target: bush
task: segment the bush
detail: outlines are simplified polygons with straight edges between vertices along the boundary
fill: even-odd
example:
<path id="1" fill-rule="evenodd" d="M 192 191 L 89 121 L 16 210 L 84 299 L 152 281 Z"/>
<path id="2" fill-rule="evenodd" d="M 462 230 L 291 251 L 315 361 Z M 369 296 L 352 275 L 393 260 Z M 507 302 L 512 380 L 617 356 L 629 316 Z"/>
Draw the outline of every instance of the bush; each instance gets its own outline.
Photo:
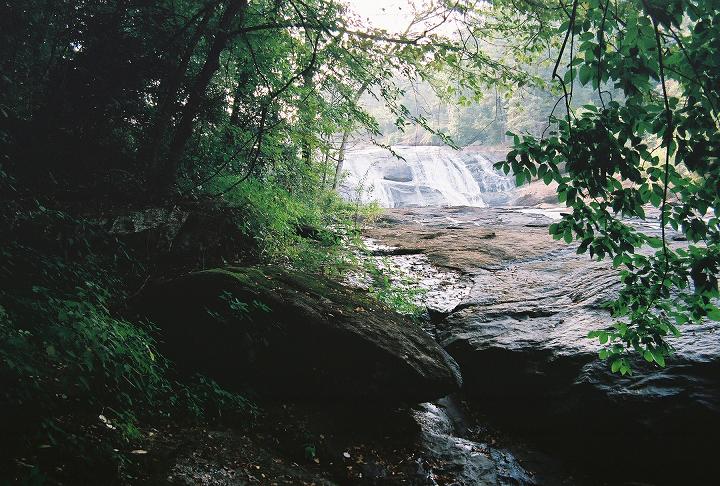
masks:
<path id="1" fill-rule="evenodd" d="M 272 180 L 247 179 L 241 182 L 237 176 L 217 176 L 202 189 L 207 194 L 219 194 L 225 188 L 233 188 L 221 195 L 226 203 L 234 207 L 243 208 L 243 220 L 239 223 L 244 234 L 256 240 L 263 260 L 271 262 L 283 261 L 296 264 L 305 268 L 328 271 L 339 271 L 346 266 L 344 242 L 359 235 L 358 219 L 372 217 L 379 212 L 377 207 L 371 206 L 358 208 L 342 200 L 334 191 L 319 189 L 315 187 L 296 187 L 291 190 Z"/>

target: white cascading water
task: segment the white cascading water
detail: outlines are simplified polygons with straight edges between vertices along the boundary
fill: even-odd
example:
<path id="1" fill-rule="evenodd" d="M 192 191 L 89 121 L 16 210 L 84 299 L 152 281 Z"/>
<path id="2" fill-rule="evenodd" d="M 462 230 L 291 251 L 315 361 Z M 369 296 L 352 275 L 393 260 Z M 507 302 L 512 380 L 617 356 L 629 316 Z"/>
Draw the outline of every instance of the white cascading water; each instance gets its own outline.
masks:
<path id="1" fill-rule="evenodd" d="M 388 150 L 377 147 L 365 148 L 347 152 L 344 164 L 345 176 L 339 192 L 348 200 L 365 202 L 376 201 L 383 207 L 438 206 L 467 206 L 486 207 L 483 193 L 506 191 L 514 187 L 513 179 L 494 169 L 490 160 L 476 151 L 460 151 L 444 146 L 396 146 L 392 149 L 405 160 L 399 159 Z"/>

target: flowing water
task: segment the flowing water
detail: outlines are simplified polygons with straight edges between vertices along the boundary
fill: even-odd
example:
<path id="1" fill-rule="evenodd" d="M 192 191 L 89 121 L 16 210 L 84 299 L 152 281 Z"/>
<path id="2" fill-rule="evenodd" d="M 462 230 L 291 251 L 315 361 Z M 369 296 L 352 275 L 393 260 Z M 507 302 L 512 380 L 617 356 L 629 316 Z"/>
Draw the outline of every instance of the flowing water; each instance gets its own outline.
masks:
<path id="1" fill-rule="evenodd" d="M 347 200 L 366 202 L 377 201 L 380 206 L 389 208 L 421 206 L 468 206 L 483 207 L 488 206 L 484 194 L 502 192 L 514 188 L 513 179 L 494 169 L 492 160 L 480 152 L 454 149 L 444 146 L 394 146 L 392 152 L 384 148 L 372 147 L 349 151 L 344 162 L 345 175 L 340 192 Z"/>
<path id="2" fill-rule="evenodd" d="M 456 397 L 450 396 L 431 403 L 422 403 L 412 412 L 421 432 L 421 449 L 428 466 L 428 482 L 421 483 L 436 486 L 448 484 L 468 485 L 536 486 L 532 473 L 527 472 L 510 451 L 469 437 L 465 414 Z M 364 242 L 369 253 L 363 258 L 372 258 L 377 266 L 393 275 L 393 285 L 408 290 L 414 289 L 422 291 L 415 296 L 416 304 L 426 308 L 429 313 L 448 314 L 469 295 L 472 285 L 471 280 L 457 271 L 439 268 L 431 263 L 425 254 L 396 254 L 398 248 L 382 244 L 370 238 L 365 238 Z M 351 275 L 345 284 L 363 289 L 369 282 L 363 282 L 363 275 Z M 433 335 L 434 331 L 432 322 L 426 322 L 426 330 Z"/>

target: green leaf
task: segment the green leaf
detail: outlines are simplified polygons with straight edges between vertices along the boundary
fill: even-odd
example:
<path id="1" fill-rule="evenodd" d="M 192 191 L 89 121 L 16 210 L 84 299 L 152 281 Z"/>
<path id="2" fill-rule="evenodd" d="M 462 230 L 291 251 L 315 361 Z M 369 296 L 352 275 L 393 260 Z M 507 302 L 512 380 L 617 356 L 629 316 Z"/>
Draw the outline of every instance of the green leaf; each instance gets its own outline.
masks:
<path id="1" fill-rule="evenodd" d="M 613 267 L 617 268 L 619 266 L 623 263 L 624 259 L 624 258 L 623 254 L 617 254 L 613 259 Z"/>
<path id="2" fill-rule="evenodd" d="M 663 244 L 662 239 L 655 237 L 650 237 L 646 238 L 647 243 L 653 248 L 654 248 L 658 249 L 663 247 Z"/>
<path id="3" fill-rule="evenodd" d="M 656 363 L 662 367 L 665 367 L 665 360 L 663 355 L 659 350 L 653 349 L 651 352 L 652 356 Z"/>
<path id="4" fill-rule="evenodd" d="M 650 201 L 653 206 L 657 208 L 659 208 L 662 202 L 662 197 L 653 192 L 651 193 L 650 194 Z"/>
<path id="5" fill-rule="evenodd" d="M 592 76 L 592 68 L 590 65 L 586 64 L 580 68 L 579 73 L 579 80 L 582 85 L 586 85 L 590 80 Z"/>

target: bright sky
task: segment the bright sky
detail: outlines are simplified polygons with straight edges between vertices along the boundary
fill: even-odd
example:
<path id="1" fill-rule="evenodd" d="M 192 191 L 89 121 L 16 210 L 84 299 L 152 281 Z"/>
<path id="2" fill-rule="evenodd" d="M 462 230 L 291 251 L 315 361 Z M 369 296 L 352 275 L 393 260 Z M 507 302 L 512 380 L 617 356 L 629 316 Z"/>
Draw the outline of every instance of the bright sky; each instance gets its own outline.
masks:
<path id="1" fill-rule="evenodd" d="M 371 25 L 375 27 L 384 29 L 390 32 L 400 32 L 406 27 L 411 14 L 411 5 L 421 3 L 416 0 L 345 0 L 352 10 L 358 14 L 363 20 L 368 19 Z"/>

